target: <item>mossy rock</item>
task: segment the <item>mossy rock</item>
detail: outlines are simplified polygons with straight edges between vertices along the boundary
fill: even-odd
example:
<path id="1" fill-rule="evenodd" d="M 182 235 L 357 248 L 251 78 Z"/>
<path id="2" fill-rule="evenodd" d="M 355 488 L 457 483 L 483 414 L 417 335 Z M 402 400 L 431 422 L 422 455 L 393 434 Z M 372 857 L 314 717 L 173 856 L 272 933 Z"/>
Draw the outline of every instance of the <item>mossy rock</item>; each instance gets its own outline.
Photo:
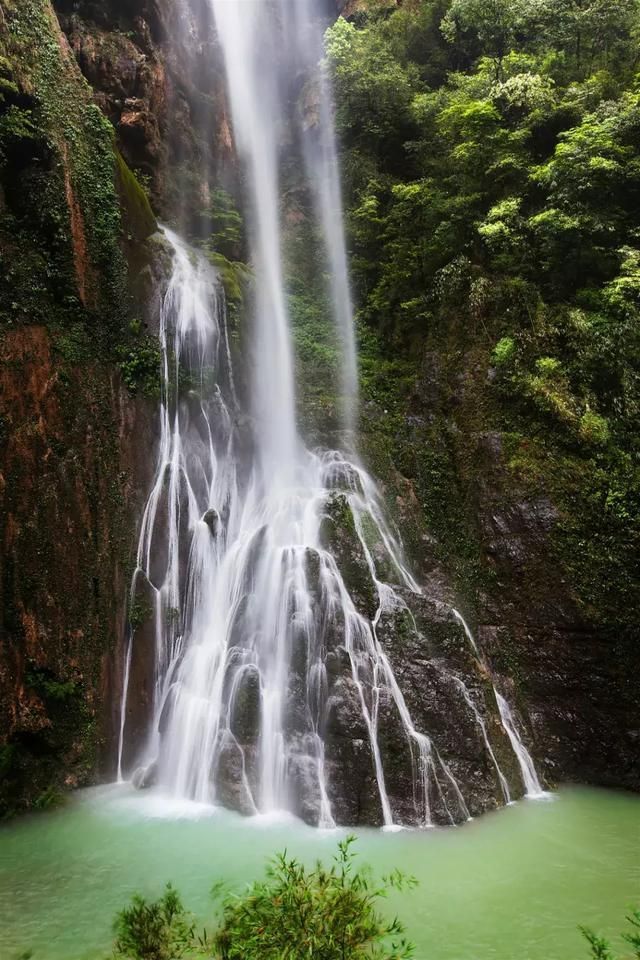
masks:
<path id="1" fill-rule="evenodd" d="M 333 555 L 351 597 L 358 611 L 372 620 L 375 615 L 378 604 L 377 591 L 366 558 L 362 544 L 356 530 L 353 513 L 348 498 L 345 494 L 334 492 L 328 496 L 324 506 L 320 534 L 322 545 Z"/>
<path id="2" fill-rule="evenodd" d="M 116 167 L 118 187 L 123 213 L 123 221 L 124 233 L 131 239 L 140 243 L 145 241 L 158 230 L 158 225 L 147 194 L 129 167 L 120 153 L 116 151 Z"/>

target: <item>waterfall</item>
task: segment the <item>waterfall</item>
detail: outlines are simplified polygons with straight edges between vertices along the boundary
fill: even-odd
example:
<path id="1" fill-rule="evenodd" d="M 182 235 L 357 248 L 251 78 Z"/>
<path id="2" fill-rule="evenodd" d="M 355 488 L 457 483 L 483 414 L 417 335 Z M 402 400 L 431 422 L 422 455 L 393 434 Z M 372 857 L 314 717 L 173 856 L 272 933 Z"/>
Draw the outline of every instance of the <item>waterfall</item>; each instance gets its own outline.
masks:
<path id="1" fill-rule="evenodd" d="M 526 748 L 517 728 L 512 710 L 505 697 L 498 692 L 492 672 L 486 660 L 481 655 L 472 632 L 462 615 L 454 608 L 453 613 L 460 623 L 471 646 L 479 661 L 490 677 L 493 691 L 498 709 L 501 723 L 509 739 L 513 751 L 518 762 L 525 791 L 527 797 L 534 799 L 546 796 L 538 777 L 532 757 Z M 500 770 L 498 769 L 499 776 L 505 792 L 506 803 L 510 802 L 508 787 Z"/>
<path id="2" fill-rule="evenodd" d="M 545 795 L 537 775 L 533 761 L 522 740 L 517 730 L 511 708 L 504 697 L 499 694 L 496 689 L 495 694 L 502 723 L 509 737 L 514 752 L 518 760 L 527 796 L 531 798 L 538 798 Z"/>
<path id="3" fill-rule="evenodd" d="M 224 293 L 210 262 L 171 231 L 164 230 L 173 268 L 161 306 L 160 339 L 163 360 L 158 462 L 142 521 L 130 602 L 148 601 L 147 626 L 155 660 L 152 712 L 134 781 L 141 786 L 156 782 L 175 796 L 229 806 L 248 814 L 290 811 L 323 828 L 338 823 L 355 761 L 366 742 L 363 782 L 370 776 L 381 823 L 390 830 L 403 823 L 462 822 L 472 815 L 449 745 L 446 753 L 418 720 L 383 636 L 389 626 L 405 617 L 419 635 L 411 604 L 422 602 L 421 589 L 408 567 L 376 486 L 355 454 L 356 353 L 329 85 L 316 70 L 321 42 L 308 0 L 209 0 L 225 67 L 235 143 L 245 176 L 253 277 L 248 417 L 244 416 L 235 388 Z M 295 364 L 282 256 L 280 143 L 291 121 L 291 91 L 303 72 L 316 75 L 317 116 L 311 125 L 298 115 L 304 166 L 327 256 L 329 292 L 342 359 L 343 431 L 348 451 L 308 449 L 296 425 Z M 481 712 L 484 707 L 453 669 L 438 665 L 463 693 L 461 709 L 466 731 L 486 767 L 487 791 L 511 798 Z M 127 654 L 120 735 L 119 775 L 130 771 L 124 754 L 136 632 L 132 630 Z M 407 771 L 408 813 L 397 795 L 398 767 Z M 515 726 L 502 719 L 513 750 Z"/>

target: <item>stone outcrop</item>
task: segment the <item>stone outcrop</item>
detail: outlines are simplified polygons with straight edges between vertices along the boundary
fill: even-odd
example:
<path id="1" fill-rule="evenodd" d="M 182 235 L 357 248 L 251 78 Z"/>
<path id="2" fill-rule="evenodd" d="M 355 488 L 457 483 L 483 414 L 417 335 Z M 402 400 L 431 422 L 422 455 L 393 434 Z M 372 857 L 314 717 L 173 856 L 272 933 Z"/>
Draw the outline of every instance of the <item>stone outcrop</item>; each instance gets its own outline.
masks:
<path id="1" fill-rule="evenodd" d="M 114 127 L 119 148 L 130 167 L 148 184 L 155 207 L 163 217 L 183 219 L 185 230 L 197 233 L 208 208 L 210 194 L 220 182 L 233 180 L 235 163 L 225 111 L 222 77 L 219 72 L 219 58 L 210 43 L 206 7 L 202 9 L 203 24 L 190 23 L 186 9 L 167 0 L 135 0 L 129 4 L 55 1 L 61 24 L 78 63 L 93 91 L 95 101 Z M 194 44 L 193 37 L 203 38 Z"/>

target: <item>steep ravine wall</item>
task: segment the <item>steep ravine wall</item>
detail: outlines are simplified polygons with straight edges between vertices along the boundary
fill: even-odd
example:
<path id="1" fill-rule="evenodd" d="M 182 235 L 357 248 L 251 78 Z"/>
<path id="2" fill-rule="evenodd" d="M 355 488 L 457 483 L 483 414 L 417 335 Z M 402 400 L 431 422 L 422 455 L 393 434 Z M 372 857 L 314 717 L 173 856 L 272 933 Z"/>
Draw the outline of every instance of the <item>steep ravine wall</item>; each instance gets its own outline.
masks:
<path id="1" fill-rule="evenodd" d="M 121 639 L 124 634 L 126 584 L 130 568 L 131 532 L 139 505 L 136 491 L 148 451 L 133 438 L 152 435 L 145 411 L 126 394 L 116 371 L 99 362 L 65 363 L 56 349 L 56 340 L 45 326 L 33 325 L 11 331 L 3 337 L 0 374 L 4 434 L 1 459 L 3 532 L 2 585 L 3 622 L 0 649 L 0 727 L 4 735 L 2 805 L 5 813 L 33 802 L 41 806 L 55 799 L 55 789 L 91 782 L 98 769 L 110 769 L 115 725 L 110 708 L 117 706 L 121 671 Z"/>
<path id="2" fill-rule="evenodd" d="M 580 481 L 561 471 L 552 485 L 544 474 L 532 477 L 522 467 L 528 451 L 506 427 L 490 391 L 491 352 L 469 343 L 454 320 L 446 333 L 432 336 L 424 348 L 407 398 L 405 384 L 393 400 L 393 380 L 385 385 L 380 400 L 370 397 L 364 402 L 363 441 L 365 456 L 380 479 L 404 536 L 406 547 L 432 599 L 453 603 L 465 614 L 478 644 L 527 726 L 527 741 L 540 770 L 551 784 L 568 780 L 640 790 L 640 693 L 636 679 L 640 668 L 636 629 L 624 623 L 624 614 L 593 603 L 576 585 L 571 566 L 585 560 L 578 540 L 589 535 L 584 518 L 573 513 L 562 486 Z M 576 539 L 573 551 L 566 546 L 570 533 Z"/>
<path id="3" fill-rule="evenodd" d="M 144 306 L 156 264 L 155 221 L 145 197 L 117 151 L 112 132 L 94 103 L 48 0 L 4 0 L 0 5 L 0 571 L 0 817 L 34 806 L 43 807 L 56 801 L 60 789 L 94 781 L 99 771 L 111 770 L 121 665 L 126 591 L 132 560 L 132 540 L 152 455 L 154 403 L 144 392 L 153 390 L 157 353 L 149 367 Z"/>

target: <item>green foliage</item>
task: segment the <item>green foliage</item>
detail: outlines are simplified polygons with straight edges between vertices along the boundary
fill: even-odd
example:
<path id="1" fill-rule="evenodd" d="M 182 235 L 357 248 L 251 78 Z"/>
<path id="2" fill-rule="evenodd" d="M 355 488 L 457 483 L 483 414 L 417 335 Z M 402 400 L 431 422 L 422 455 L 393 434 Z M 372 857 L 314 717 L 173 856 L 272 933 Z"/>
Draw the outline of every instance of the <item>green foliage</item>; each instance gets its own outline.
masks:
<path id="1" fill-rule="evenodd" d="M 0 322 L 41 322 L 58 328 L 80 322 L 92 327 L 92 355 L 110 353 L 127 316 L 126 268 L 120 244 L 122 225 L 113 129 L 92 99 L 92 94 L 71 56 L 66 55 L 60 42 L 57 23 L 46 0 L 8 2 L 0 40 L 0 185 L 6 200 L 0 211 L 0 255 L 5 276 L 0 282 Z"/>
<path id="2" fill-rule="evenodd" d="M 28 109 L 22 109 L 13 103 L 0 118 L 0 158 L 6 158 L 6 145 L 12 141 L 34 140 L 37 136 L 37 130 L 33 121 L 33 112 Z M 12 88 L 4 87 L 5 93 L 14 92 Z"/>
<path id="3" fill-rule="evenodd" d="M 65 801 L 65 797 L 63 793 L 53 786 L 49 786 L 40 794 L 35 798 L 33 805 L 36 810 L 50 810 L 64 805 Z"/>
<path id="4" fill-rule="evenodd" d="M 327 54 L 339 84 L 338 113 L 351 141 L 368 151 L 373 151 L 380 160 L 384 160 L 386 149 L 400 131 L 408 131 L 411 120 L 410 108 L 416 72 L 409 64 L 400 64 L 377 31 L 358 31 L 355 26 L 340 18 L 327 33 Z"/>
<path id="5" fill-rule="evenodd" d="M 601 446 L 607 443 L 610 435 L 609 427 L 606 419 L 590 410 L 586 410 L 580 420 L 580 436 L 588 443 Z"/>
<path id="6" fill-rule="evenodd" d="M 462 43 L 469 39 L 469 35 L 479 43 L 480 49 L 495 60 L 496 80 L 502 76 L 502 61 L 515 40 L 517 30 L 522 24 L 527 7 L 526 0 L 454 0 L 442 22 L 442 32 L 446 39 L 453 43 Z"/>
<path id="7" fill-rule="evenodd" d="M 91 358 L 92 354 L 92 346 L 87 329 L 84 324 L 77 322 L 72 324 L 62 332 L 59 332 L 55 340 L 55 350 L 69 363 L 74 364 L 81 363 Z"/>
<path id="8" fill-rule="evenodd" d="M 192 954 L 194 935 L 193 925 L 177 892 L 169 883 L 164 894 L 157 901 L 149 902 L 140 896 L 135 896 L 130 906 L 120 911 L 114 923 L 114 930 L 116 937 L 114 948 L 114 956 L 134 960 L 176 960 Z"/>
<path id="9" fill-rule="evenodd" d="M 118 185 L 123 198 L 128 230 L 130 239 L 141 241 L 145 239 L 157 229 L 157 224 L 150 203 L 146 187 L 141 183 L 139 178 L 127 165 L 120 153 L 115 154 Z"/>
<path id="10" fill-rule="evenodd" d="M 341 842 L 333 865 L 328 870 L 319 863 L 310 871 L 297 861 L 282 854 L 268 867 L 266 880 L 255 882 L 244 897 L 227 896 L 223 901 L 222 924 L 213 941 L 222 960 L 285 960 L 308 956 L 320 960 L 355 960 L 360 957 L 396 960 L 412 956 L 413 950 L 403 936 L 403 928 L 397 919 L 387 923 L 378 913 L 376 904 L 389 887 L 402 888 L 408 881 L 398 872 L 385 879 L 382 886 L 375 885 L 367 871 L 355 869 L 352 837 Z"/>
<path id="11" fill-rule="evenodd" d="M 46 700 L 64 703 L 78 696 L 78 687 L 74 681 L 60 681 L 48 671 L 31 664 L 28 668 L 25 677 L 25 683 Z"/>
<path id="12" fill-rule="evenodd" d="M 162 364 L 162 352 L 157 338 L 152 336 L 146 336 L 121 349 L 120 369 L 123 381 L 129 390 L 133 393 L 141 393 L 148 397 L 154 398 L 158 396 L 160 388 Z"/>
<path id="13" fill-rule="evenodd" d="M 508 363 L 515 354 L 516 348 L 515 342 L 512 337 L 503 337 L 495 346 L 492 356 L 493 363 L 497 366 L 502 366 Z"/>
<path id="14" fill-rule="evenodd" d="M 340 373 L 339 348 L 335 334 L 335 328 L 330 319 L 330 310 L 324 291 L 307 288 L 304 283 L 294 281 L 288 301 L 296 360 L 297 395 L 299 402 L 299 415 L 306 418 L 308 427 L 311 420 L 326 425 L 335 418 Z M 335 385 L 333 392 L 330 385 Z"/>
<path id="15" fill-rule="evenodd" d="M 589 943 L 591 955 L 594 960 L 615 960 L 615 956 L 608 941 L 593 932 L 587 928 L 581 927 L 581 931 Z M 631 931 L 623 934 L 623 939 L 633 948 L 633 956 L 640 959 L 640 910 L 636 909 L 626 918 L 631 926 Z"/>
<path id="16" fill-rule="evenodd" d="M 13 72 L 11 63 L 8 59 L 0 55 L 0 106 L 8 97 L 12 98 L 19 94 L 19 89 L 13 78 Z"/>
<path id="17" fill-rule="evenodd" d="M 202 233 L 206 238 L 203 244 L 204 252 L 218 273 L 226 296 L 229 325 L 232 335 L 237 336 L 237 320 L 241 312 L 252 278 L 251 269 L 244 260 L 244 224 L 233 197 L 223 189 L 219 188 L 214 191 L 208 207 L 200 213 L 202 224 Z"/>
<path id="18" fill-rule="evenodd" d="M 438 4 L 425 2 L 335 25 L 328 33 L 328 53 L 335 77 L 338 123 L 345 148 L 346 201 L 354 286 L 361 324 L 374 330 L 381 346 L 376 360 L 362 362 L 366 398 L 371 382 L 386 399 L 393 393 L 393 371 L 384 362 L 437 355 L 437 397 L 429 396 L 431 453 L 415 459 L 394 440 L 394 456 L 420 475 L 425 516 L 447 549 L 446 561 L 469 577 L 475 566 L 473 539 L 473 496 L 482 468 L 473 449 L 472 432 L 500 431 L 520 438 L 511 481 L 533 491 L 550 490 L 563 519 L 552 535 L 553 548 L 583 609 L 594 618 L 633 623 L 638 609 L 632 586 L 638 574 L 640 478 L 636 424 L 640 405 L 640 105 L 636 75 L 640 11 L 638 0 L 489 0 L 452 0 Z M 401 435 L 401 403 L 391 401 L 377 428 L 385 437 Z M 455 511 L 469 520 L 448 522 L 447 494 L 459 491 Z M 393 93 L 385 88 L 391 77 L 398 79 Z"/>
<path id="19" fill-rule="evenodd" d="M 638 6 L 636 0 L 539 0 L 529 5 L 529 30 L 538 30 L 544 41 L 562 53 L 579 76 L 595 72 L 599 65 L 612 63 L 626 68 L 627 64 L 634 59 L 630 49 L 638 24 Z"/>
<path id="20" fill-rule="evenodd" d="M 245 295 L 246 288 L 251 278 L 250 268 L 242 261 L 230 261 L 221 253 L 209 250 L 206 255 L 219 274 L 229 306 L 237 308 L 242 303 Z"/>
<path id="21" fill-rule="evenodd" d="M 226 259 L 239 261 L 242 247 L 243 235 L 243 221 L 232 196 L 220 187 L 212 195 L 208 208 L 201 213 L 205 230 L 208 235 L 207 247 L 211 252 L 220 254 Z"/>
<path id="22" fill-rule="evenodd" d="M 132 601 L 128 613 L 128 620 L 131 627 L 134 631 L 138 629 L 148 621 L 152 614 L 152 608 L 149 602 L 145 598 L 135 597 Z"/>
<path id="23" fill-rule="evenodd" d="M 367 868 L 356 868 L 353 846 L 356 838 L 350 837 L 338 844 L 338 852 L 330 868 L 318 863 L 310 869 L 283 853 L 275 858 L 267 867 L 265 880 L 255 881 L 243 894 L 223 894 L 220 884 L 214 888 L 214 896 L 221 899 L 221 919 L 213 936 L 198 934 L 178 895 L 169 884 L 161 899 L 150 903 L 137 895 L 130 906 L 119 913 L 114 926 L 116 935 L 115 956 L 130 960 L 177 960 L 184 957 L 207 957 L 218 960 L 333 960 L 399 960 L 413 956 L 413 947 L 405 940 L 403 925 L 396 919 L 388 921 L 378 912 L 378 904 L 390 889 L 402 890 L 415 886 L 415 881 L 396 871 L 376 884 Z"/>

